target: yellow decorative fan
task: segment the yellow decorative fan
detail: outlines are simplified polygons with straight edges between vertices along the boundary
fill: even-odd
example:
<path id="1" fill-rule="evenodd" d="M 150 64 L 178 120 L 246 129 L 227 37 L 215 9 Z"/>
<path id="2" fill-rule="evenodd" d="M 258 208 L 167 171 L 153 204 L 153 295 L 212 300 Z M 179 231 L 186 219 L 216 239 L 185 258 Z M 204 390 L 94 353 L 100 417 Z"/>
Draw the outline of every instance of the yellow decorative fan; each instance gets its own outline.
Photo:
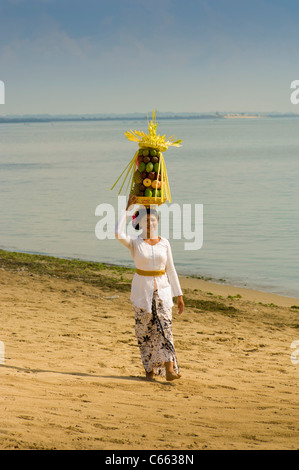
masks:
<path id="1" fill-rule="evenodd" d="M 183 140 L 177 140 L 172 136 L 166 140 L 166 136 L 157 135 L 157 130 L 156 111 L 152 111 L 152 120 L 148 124 L 148 134 L 141 131 L 133 130 L 125 132 L 125 136 L 131 141 L 138 142 L 139 148 L 132 159 L 123 171 L 112 187 L 111 191 L 125 173 L 125 174 L 119 193 L 120 194 L 127 179 L 127 191 L 130 184 L 130 193 L 136 195 L 137 199 L 137 203 L 147 206 L 154 204 L 159 205 L 165 203 L 167 199 L 171 203 L 171 196 L 168 178 L 164 158 L 162 152 L 166 151 L 169 146 L 180 147 Z"/>

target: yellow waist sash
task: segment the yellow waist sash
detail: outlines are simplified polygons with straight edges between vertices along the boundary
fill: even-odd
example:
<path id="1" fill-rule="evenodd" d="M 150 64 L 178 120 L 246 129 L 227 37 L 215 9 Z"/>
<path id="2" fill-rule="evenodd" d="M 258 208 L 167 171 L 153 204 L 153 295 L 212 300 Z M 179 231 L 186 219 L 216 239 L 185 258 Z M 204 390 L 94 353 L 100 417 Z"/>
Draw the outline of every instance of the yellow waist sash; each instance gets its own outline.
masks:
<path id="1" fill-rule="evenodd" d="M 136 269 L 136 273 L 140 275 L 147 276 L 158 276 L 163 275 L 165 274 L 165 270 L 155 271 L 144 271 L 137 268 Z"/>

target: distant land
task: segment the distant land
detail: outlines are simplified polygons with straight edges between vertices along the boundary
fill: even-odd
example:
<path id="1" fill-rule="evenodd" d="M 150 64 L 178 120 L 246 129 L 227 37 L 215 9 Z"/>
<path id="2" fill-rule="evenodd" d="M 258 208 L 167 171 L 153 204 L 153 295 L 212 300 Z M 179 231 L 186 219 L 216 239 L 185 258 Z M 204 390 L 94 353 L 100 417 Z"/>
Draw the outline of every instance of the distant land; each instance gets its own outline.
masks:
<path id="1" fill-rule="evenodd" d="M 141 113 L 117 114 L 87 114 L 51 115 L 47 114 L 25 115 L 10 115 L 0 116 L 0 123 L 33 123 L 71 121 L 88 121 L 131 120 L 146 120 L 151 118 L 151 112 L 147 114 Z M 158 120 L 205 119 L 243 119 L 266 118 L 299 118 L 299 114 L 293 113 L 286 113 L 272 112 L 268 113 L 226 112 L 196 113 L 184 113 L 162 112 L 158 114 Z"/>

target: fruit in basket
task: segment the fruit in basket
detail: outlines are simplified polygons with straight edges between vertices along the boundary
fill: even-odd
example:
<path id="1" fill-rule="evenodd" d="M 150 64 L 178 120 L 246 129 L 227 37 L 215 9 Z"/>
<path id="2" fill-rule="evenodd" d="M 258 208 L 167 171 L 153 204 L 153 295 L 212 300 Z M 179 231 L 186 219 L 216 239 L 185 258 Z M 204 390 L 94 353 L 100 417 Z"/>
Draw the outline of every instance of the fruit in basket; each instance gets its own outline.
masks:
<path id="1" fill-rule="evenodd" d="M 153 168 L 156 173 L 158 172 L 159 167 L 159 163 L 157 163 L 159 162 L 155 163 Z M 161 165 L 160 167 L 160 173 L 161 171 Z"/>
<path id="2" fill-rule="evenodd" d="M 150 172 L 152 172 L 153 168 L 153 164 L 154 163 L 151 162 L 147 163 L 146 167 L 146 171 L 149 173 Z"/>
<path id="3" fill-rule="evenodd" d="M 152 180 L 154 180 L 156 175 L 156 173 L 152 171 L 148 173 L 148 178 Z"/>
<path id="4" fill-rule="evenodd" d="M 152 197 L 152 190 L 148 188 L 145 190 L 144 196 L 145 194 L 145 197 Z"/>
<path id="5" fill-rule="evenodd" d="M 158 189 L 161 187 L 161 182 L 155 179 L 155 180 L 152 181 L 152 187 Z"/>
<path id="6" fill-rule="evenodd" d="M 135 184 L 132 189 L 131 188 L 130 194 L 132 194 L 136 196 L 138 196 L 140 191 L 139 190 L 139 185 L 137 185 Z"/>
<path id="7" fill-rule="evenodd" d="M 143 180 L 143 184 L 146 188 L 147 187 L 151 186 L 152 182 L 152 180 L 148 178 L 147 178 Z"/>
<path id="8" fill-rule="evenodd" d="M 140 184 L 139 186 L 139 190 L 142 192 L 144 192 L 146 188 L 143 184 Z"/>
<path id="9" fill-rule="evenodd" d="M 146 165 L 142 160 L 139 165 L 138 169 L 140 173 L 144 172 L 146 168 Z"/>
<path id="10" fill-rule="evenodd" d="M 134 182 L 137 183 L 137 184 L 142 182 L 141 174 L 137 169 L 134 174 Z"/>
<path id="11" fill-rule="evenodd" d="M 125 172 L 119 194 L 120 194 L 124 185 L 125 180 L 129 178 L 128 185 L 131 183 L 131 189 L 134 182 L 147 188 L 152 188 L 151 183 L 155 181 L 153 190 L 159 190 L 157 181 L 163 181 L 162 185 L 163 199 L 156 201 L 157 204 L 163 204 L 167 200 L 171 203 L 171 197 L 168 179 L 163 153 L 171 146 L 180 147 L 182 140 L 179 140 L 172 136 L 168 138 L 164 135 L 157 134 L 157 112 L 153 110 L 152 114 L 152 118 L 148 123 L 148 133 L 136 130 L 132 130 L 125 132 L 125 136 L 132 142 L 138 143 L 138 148 L 130 162 L 113 185 L 111 189 L 113 189 Z M 144 198 L 149 200 L 144 201 L 147 207 L 150 203 L 150 198 Z M 135 173 L 136 169 L 140 169 L 139 173 Z M 143 190 L 139 188 L 140 194 Z M 141 183 L 139 182 L 141 177 Z M 164 182 L 166 183 L 164 187 Z"/>

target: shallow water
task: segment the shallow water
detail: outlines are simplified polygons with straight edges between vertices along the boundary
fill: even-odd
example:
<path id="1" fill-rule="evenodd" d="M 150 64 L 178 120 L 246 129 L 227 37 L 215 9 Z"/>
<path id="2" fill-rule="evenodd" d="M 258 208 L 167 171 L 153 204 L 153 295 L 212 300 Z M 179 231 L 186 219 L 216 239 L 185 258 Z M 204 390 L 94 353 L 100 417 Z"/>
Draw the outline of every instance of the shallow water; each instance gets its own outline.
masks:
<path id="1" fill-rule="evenodd" d="M 185 239 L 175 240 L 171 231 L 169 236 L 178 273 L 210 277 L 215 280 L 224 279 L 229 283 L 295 297 L 299 297 L 298 278 L 299 253 L 298 242 L 299 228 L 298 205 L 299 143 L 298 120 L 289 118 L 277 119 L 264 118 L 235 120 L 160 120 L 157 131 L 168 136 L 173 134 L 184 140 L 182 148 L 169 149 L 164 155 L 169 178 L 173 204 L 203 204 L 203 221 L 204 237 L 202 249 L 195 251 L 186 251 L 184 247 Z M 101 121 L 97 122 L 73 122 L 24 124 L 0 124 L 0 209 L 1 231 L 0 247 L 4 249 L 99 261 L 134 266 L 130 254 L 117 240 L 98 240 L 95 235 L 95 226 L 99 219 L 95 215 L 96 206 L 105 203 L 111 203 L 117 212 L 117 191 L 110 188 L 134 154 L 137 146 L 124 137 L 124 132 L 131 128 L 146 131 L 146 121 Z"/>

